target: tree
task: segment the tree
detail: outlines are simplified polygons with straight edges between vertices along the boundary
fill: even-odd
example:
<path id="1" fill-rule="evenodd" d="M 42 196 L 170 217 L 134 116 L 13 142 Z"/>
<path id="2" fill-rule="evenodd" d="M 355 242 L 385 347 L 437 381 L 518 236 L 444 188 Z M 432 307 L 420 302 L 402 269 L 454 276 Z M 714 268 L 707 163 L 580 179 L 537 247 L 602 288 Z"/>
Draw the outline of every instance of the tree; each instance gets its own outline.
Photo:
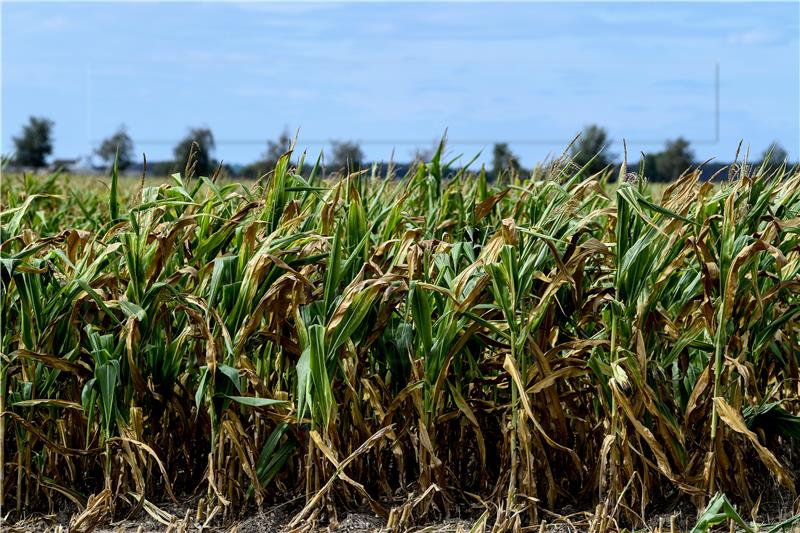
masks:
<path id="1" fill-rule="evenodd" d="M 126 170 L 133 162 L 133 142 L 131 138 L 128 134 L 124 125 L 121 125 L 115 133 L 110 137 L 102 141 L 99 147 L 95 150 L 95 154 L 107 165 L 113 164 L 116 157 L 118 169 L 122 171 Z"/>
<path id="2" fill-rule="evenodd" d="M 585 171 L 590 175 L 599 172 L 611 164 L 614 157 L 607 149 L 611 143 L 608 139 L 607 131 L 603 128 L 595 124 L 591 124 L 584 129 L 580 136 L 571 149 L 571 154 L 573 162 L 582 168 L 589 164 Z"/>
<path id="3" fill-rule="evenodd" d="M 287 127 L 284 129 L 276 140 L 268 140 L 266 152 L 257 160 L 242 167 L 238 173 L 241 177 L 256 178 L 261 176 L 274 170 L 280 157 L 292 148 L 293 140 Z"/>
<path id="4" fill-rule="evenodd" d="M 509 170 L 514 173 L 518 173 L 521 169 L 518 158 L 510 149 L 507 143 L 495 143 L 493 149 L 492 174 L 496 179 L 504 170 Z"/>
<path id="5" fill-rule="evenodd" d="M 781 145 L 776 142 L 772 142 L 769 146 L 763 153 L 761 159 L 764 162 L 770 167 L 778 167 L 788 160 L 788 153 Z"/>
<path id="6" fill-rule="evenodd" d="M 215 148 L 215 143 L 213 135 L 210 129 L 206 128 L 191 128 L 187 135 L 174 149 L 175 160 L 178 165 L 185 163 L 189 173 L 198 176 L 210 176 L 214 170 L 210 152 Z M 193 161 L 188 161 L 191 153 Z"/>
<path id="7" fill-rule="evenodd" d="M 690 143 L 681 136 L 676 139 L 671 141 L 667 141 L 664 151 L 656 155 L 655 163 L 656 175 L 656 181 L 671 181 L 677 178 L 693 164 L 694 160 L 694 153 L 689 149 Z"/>
<path id="8" fill-rule="evenodd" d="M 152 176 L 161 177 L 168 176 L 176 172 L 177 166 L 175 161 L 165 160 L 160 161 L 147 161 L 147 173 Z"/>
<path id="9" fill-rule="evenodd" d="M 269 169 L 273 169 L 282 155 L 288 151 L 289 151 L 292 145 L 292 140 L 288 128 L 284 128 L 277 140 L 267 140 L 267 149 L 264 157 L 266 165 Z"/>
<path id="10" fill-rule="evenodd" d="M 430 162 L 433 158 L 439 146 L 439 142 L 435 141 L 429 147 L 425 148 L 421 147 L 417 147 L 413 152 L 412 158 L 412 162 L 417 163 L 425 163 Z"/>
<path id="11" fill-rule="evenodd" d="M 337 169 L 359 168 L 363 163 L 364 155 L 359 144 L 353 141 L 331 141 L 332 148 L 331 152 L 332 168 Z"/>
<path id="12" fill-rule="evenodd" d="M 16 164 L 20 166 L 38 168 L 46 167 L 46 157 L 52 154 L 52 129 L 54 125 L 53 121 L 43 117 L 35 117 L 31 116 L 27 125 L 23 126 L 21 136 L 12 138 L 16 149 Z"/>

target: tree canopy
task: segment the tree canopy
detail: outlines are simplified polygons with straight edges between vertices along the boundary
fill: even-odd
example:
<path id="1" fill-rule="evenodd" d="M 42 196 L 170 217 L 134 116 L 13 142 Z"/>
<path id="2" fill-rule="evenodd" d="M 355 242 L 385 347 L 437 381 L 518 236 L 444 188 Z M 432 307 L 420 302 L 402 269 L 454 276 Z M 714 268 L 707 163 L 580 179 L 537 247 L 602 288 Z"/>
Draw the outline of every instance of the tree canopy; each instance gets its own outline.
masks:
<path id="1" fill-rule="evenodd" d="M 671 181 L 676 179 L 692 165 L 694 161 L 694 154 L 690 147 L 690 142 L 682 137 L 678 137 L 677 139 L 666 141 L 665 150 L 657 154 L 654 161 L 656 174 L 656 181 Z"/>
<path id="2" fill-rule="evenodd" d="M 767 163 L 767 165 L 775 167 L 781 165 L 788 160 L 788 153 L 778 142 L 772 142 L 762 154 L 761 161 Z"/>
<path id="3" fill-rule="evenodd" d="M 267 140 L 267 149 L 264 156 L 265 164 L 268 168 L 272 168 L 275 166 L 282 155 L 291 149 L 292 145 L 292 138 L 288 129 L 289 128 L 284 128 L 279 136 L 276 140 Z"/>
<path id="4" fill-rule="evenodd" d="M 102 141 L 94 153 L 107 165 L 111 165 L 117 158 L 117 166 L 120 171 L 126 170 L 133 162 L 133 141 L 128 134 L 124 125 L 121 125 L 114 134 Z"/>
<path id="5" fill-rule="evenodd" d="M 594 174 L 603 170 L 613 162 L 614 156 L 607 150 L 611 143 L 608 138 L 607 130 L 595 124 L 592 124 L 585 127 L 579 138 L 573 145 L 570 152 L 574 163 L 582 168 L 586 167 L 585 173 Z"/>
<path id="6" fill-rule="evenodd" d="M 496 179 L 504 171 L 508 170 L 515 173 L 520 172 L 521 168 L 518 157 L 512 152 L 507 143 L 495 143 L 493 147 L 492 174 Z"/>
<path id="7" fill-rule="evenodd" d="M 336 169 L 355 169 L 361 166 L 364 159 L 364 155 L 358 143 L 354 141 L 331 141 L 331 168 Z"/>
<path id="8" fill-rule="evenodd" d="M 38 168 L 46 167 L 46 158 L 52 154 L 53 149 L 52 140 L 52 129 L 54 125 L 53 121 L 43 117 L 37 117 L 31 116 L 27 125 L 23 126 L 22 132 L 19 137 L 13 137 L 13 142 L 16 149 L 16 156 L 15 161 L 20 166 Z"/>
<path id="9" fill-rule="evenodd" d="M 186 163 L 187 174 L 192 172 L 196 176 L 210 176 L 214 170 L 214 162 L 211 157 L 211 153 L 215 147 L 215 143 L 213 135 L 210 129 L 206 128 L 191 128 L 188 133 L 178 144 L 174 149 L 175 162 L 179 165 Z"/>

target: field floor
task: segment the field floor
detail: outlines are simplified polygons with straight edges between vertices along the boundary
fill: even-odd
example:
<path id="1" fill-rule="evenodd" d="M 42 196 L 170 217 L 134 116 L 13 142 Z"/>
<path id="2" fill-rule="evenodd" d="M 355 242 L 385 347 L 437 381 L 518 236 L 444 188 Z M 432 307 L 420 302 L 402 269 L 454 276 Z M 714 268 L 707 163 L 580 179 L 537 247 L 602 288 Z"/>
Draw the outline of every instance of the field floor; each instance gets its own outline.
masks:
<path id="1" fill-rule="evenodd" d="M 366 510 L 360 512 L 338 509 L 335 519 L 303 524 L 295 529 L 290 526 L 292 519 L 303 507 L 294 502 L 264 506 L 261 510 L 253 510 L 240 517 L 222 519 L 218 516 L 211 520 L 197 520 L 196 513 L 198 502 L 196 498 L 177 504 L 167 502 L 157 505 L 161 513 L 142 511 L 136 517 L 118 519 L 110 523 L 99 523 L 91 530 L 95 533 L 148 533 L 165 532 L 178 533 L 198 531 L 237 533 L 282 533 L 287 531 L 358 533 L 401 531 L 421 533 L 486 533 L 498 531 L 492 528 L 493 516 L 482 521 L 483 509 L 467 509 L 455 512 L 450 518 L 426 521 L 406 528 L 389 528 L 384 520 Z M 647 516 L 646 526 L 631 529 L 633 531 L 664 533 L 693 531 L 699 512 L 693 505 L 685 502 L 666 512 L 654 512 Z M 522 530 L 555 533 L 582 533 L 592 531 L 590 520 L 595 511 L 590 509 L 582 510 L 566 507 L 558 514 L 551 513 L 538 525 Z M 40 515 L 12 524 L 5 524 L 7 533 L 66 533 L 77 516 L 67 511 L 53 515 Z M 761 525 L 757 531 L 768 531 L 771 525 L 787 520 L 794 516 L 792 495 L 783 492 L 760 504 L 757 516 L 748 520 Z M 797 527 L 788 527 L 785 531 L 800 531 Z M 726 527 L 720 530 L 735 531 Z"/>

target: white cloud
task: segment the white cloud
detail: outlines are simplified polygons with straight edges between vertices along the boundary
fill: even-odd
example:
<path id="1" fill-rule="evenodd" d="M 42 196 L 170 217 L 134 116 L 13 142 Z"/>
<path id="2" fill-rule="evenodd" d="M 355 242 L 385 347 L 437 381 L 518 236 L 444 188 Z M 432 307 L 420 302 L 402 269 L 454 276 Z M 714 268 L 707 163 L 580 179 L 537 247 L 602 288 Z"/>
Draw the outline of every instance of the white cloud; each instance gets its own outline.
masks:
<path id="1" fill-rule="evenodd" d="M 61 15 L 56 15 L 42 19 L 37 23 L 38 29 L 46 31 L 56 31 L 75 28 L 78 27 L 74 20 Z"/>
<path id="2" fill-rule="evenodd" d="M 762 29 L 752 29 L 730 35 L 728 39 L 729 44 L 749 46 L 758 46 L 776 44 L 783 40 L 783 36 L 779 32 Z"/>
<path id="3" fill-rule="evenodd" d="M 12 9 L 14 10 L 4 14 L 7 19 L 2 23 L 4 32 L 11 28 L 18 31 L 31 34 L 50 33 L 76 29 L 80 27 L 79 21 L 74 18 L 61 14 L 48 15 L 42 16 L 42 13 L 31 9 L 17 9 L 16 6 L 9 7 L 4 5 L 3 10 Z"/>

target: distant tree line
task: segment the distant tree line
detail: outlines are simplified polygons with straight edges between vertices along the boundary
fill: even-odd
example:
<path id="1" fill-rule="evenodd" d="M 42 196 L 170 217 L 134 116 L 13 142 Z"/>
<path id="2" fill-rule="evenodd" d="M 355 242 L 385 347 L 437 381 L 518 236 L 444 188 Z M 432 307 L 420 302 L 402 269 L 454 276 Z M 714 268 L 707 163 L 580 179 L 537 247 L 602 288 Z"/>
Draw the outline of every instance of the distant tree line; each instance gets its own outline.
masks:
<path id="1" fill-rule="evenodd" d="M 611 142 L 605 129 L 595 124 L 587 125 L 569 148 L 570 159 L 575 169 L 586 175 L 590 176 L 611 168 L 618 164 L 616 154 L 610 151 Z M 663 151 L 643 154 L 643 174 L 650 182 L 668 182 L 677 178 L 695 163 L 695 156 L 688 140 L 682 137 L 666 141 Z M 519 159 L 510 149 L 507 143 L 496 143 L 493 150 L 492 173 L 495 177 L 505 173 L 516 174 L 528 172 L 519 165 Z M 766 162 L 768 167 L 775 168 L 788 161 L 788 153 L 777 142 L 773 142 L 762 154 L 759 159 L 750 163 L 759 165 Z M 634 167 L 629 160 L 629 168 Z"/>
<path id="2" fill-rule="evenodd" d="M 284 129 L 277 139 L 266 141 L 266 150 L 257 161 L 241 167 L 226 166 L 212 156 L 217 146 L 212 131 L 204 126 L 188 129 L 187 134 L 173 148 L 173 160 L 147 162 L 148 171 L 154 175 L 165 175 L 177 172 L 191 172 L 195 175 L 212 176 L 218 167 L 229 175 L 256 178 L 272 170 L 281 156 L 290 150 L 294 143 L 288 129 Z M 38 169 L 47 168 L 47 160 L 53 150 L 53 121 L 42 117 L 30 117 L 19 136 L 13 138 L 16 153 L 10 162 L 19 167 Z M 134 143 L 125 126 L 121 125 L 113 134 L 99 143 L 92 155 L 97 157 L 105 168 L 109 168 L 116 162 L 118 170 L 123 172 L 137 165 Z M 353 171 L 359 169 L 365 162 L 364 154 L 359 144 L 353 141 L 332 140 L 329 155 L 325 164 L 330 171 Z"/>
<path id="3" fill-rule="evenodd" d="M 257 161 L 244 166 L 222 165 L 213 155 L 216 145 L 212 131 L 204 126 L 189 129 L 173 150 L 173 160 L 148 162 L 147 167 L 150 175 L 167 175 L 175 172 L 190 173 L 199 176 L 212 176 L 218 168 L 231 177 L 257 178 L 271 171 L 283 155 L 292 149 L 294 142 L 288 129 L 284 129 L 276 140 L 267 140 L 265 151 Z M 587 126 L 570 146 L 568 152 L 575 170 L 590 176 L 615 166 L 618 155 L 610 150 L 611 142 L 605 129 L 595 124 Z M 31 116 L 19 135 L 14 137 L 15 153 L 13 163 L 20 167 L 39 169 L 47 166 L 47 160 L 53 150 L 53 121 L 46 118 Z M 643 171 L 646 178 L 654 182 L 672 181 L 696 162 L 689 141 L 681 137 L 666 142 L 663 150 L 643 155 Z M 122 173 L 137 164 L 133 141 L 123 124 L 112 135 L 101 141 L 93 152 L 107 169 L 115 162 Z M 358 142 L 334 140 L 325 165 L 329 171 L 351 172 L 359 169 L 365 162 L 364 154 Z M 490 175 L 495 178 L 507 175 L 519 175 L 528 172 L 506 142 L 493 145 Z M 772 143 L 755 163 L 765 162 L 771 167 L 776 167 L 786 162 L 788 153 L 777 143 Z M 432 150 L 420 150 L 415 155 L 412 163 L 431 160 Z"/>
<path id="4" fill-rule="evenodd" d="M 587 176 L 595 175 L 614 166 L 617 155 L 610 150 L 611 142 L 605 129 L 593 124 L 587 126 L 569 148 L 569 154 L 574 168 Z M 689 142 L 680 137 L 678 139 L 667 141 L 664 150 L 656 153 L 644 154 L 644 174 L 650 181 L 664 182 L 673 180 L 694 163 L 694 155 L 689 147 Z M 517 173 L 521 171 L 517 158 L 509 149 L 507 143 L 494 144 L 494 152 L 492 172 L 495 176 L 505 172 Z"/>

